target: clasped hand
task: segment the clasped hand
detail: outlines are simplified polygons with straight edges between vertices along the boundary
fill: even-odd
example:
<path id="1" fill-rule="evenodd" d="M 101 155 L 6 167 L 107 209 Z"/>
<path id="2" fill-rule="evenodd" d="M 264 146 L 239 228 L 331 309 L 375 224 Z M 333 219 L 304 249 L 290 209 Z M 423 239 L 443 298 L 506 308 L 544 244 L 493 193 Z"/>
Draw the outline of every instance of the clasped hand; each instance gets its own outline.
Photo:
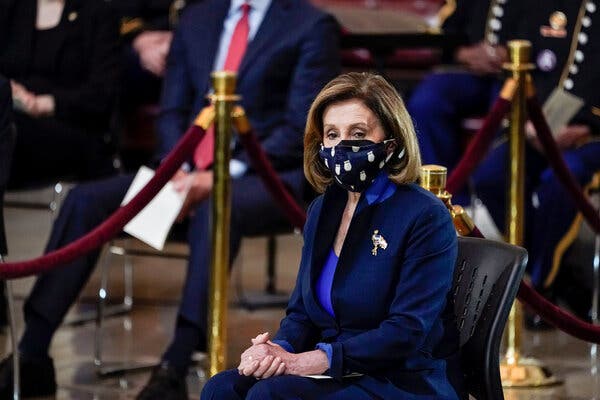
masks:
<path id="1" fill-rule="evenodd" d="M 240 375 L 253 376 L 258 379 L 262 379 L 283 374 L 300 376 L 324 373 L 329 367 L 329 361 L 325 352 L 321 350 L 316 350 L 299 353 L 290 353 L 280 346 L 269 340 L 268 332 L 259 335 L 251 340 L 253 345 L 241 354 L 238 370 Z"/>
<path id="2" fill-rule="evenodd" d="M 36 118 L 39 117 L 50 116 L 54 114 L 55 106 L 55 101 L 53 95 L 38 95 L 28 90 L 21 84 L 12 80 L 10 81 L 12 94 L 14 101 L 18 110 Z"/>
<path id="3" fill-rule="evenodd" d="M 238 369 L 240 375 L 253 376 L 258 379 L 263 379 L 268 377 L 281 375 L 286 372 L 286 362 L 290 363 L 292 354 L 286 351 L 280 346 L 270 341 L 268 332 L 256 336 L 251 340 L 252 346 L 245 350 L 240 357 L 240 362 Z"/>

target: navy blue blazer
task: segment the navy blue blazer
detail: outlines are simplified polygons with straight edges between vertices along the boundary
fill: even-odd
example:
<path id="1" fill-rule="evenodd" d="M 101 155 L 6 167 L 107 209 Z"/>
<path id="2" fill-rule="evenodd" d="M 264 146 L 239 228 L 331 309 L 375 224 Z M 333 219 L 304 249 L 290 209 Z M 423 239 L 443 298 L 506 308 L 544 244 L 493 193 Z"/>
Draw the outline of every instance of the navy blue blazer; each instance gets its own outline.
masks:
<path id="1" fill-rule="evenodd" d="M 305 0 L 273 0 L 253 40 L 249 43 L 238 72 L 237 93 L 242 96 L 241 104 L 245 109 L 251 123 L 274 167 L 280 171 L 290 169 L 302 169 L 303 134 L 307 113 L 312 102 L 322 87 L 340 72 L 338 25 L 332 17 L 315 8 Z M 160 139 L 160 157 L 164 156 L 171 149 L 199 111 L 208 104 L 206 97 L 211 87 L 210 77 L 213 67 L 224 21 L 230 6 L 230 0 L 205 0 L 186 9 L 175 32 L 169 55 L 161 102 L 162 111 L 156 125 Z M 232 156 L 243 161 L 247 160 L 242 148 L 235 148 Z"/>
<path id="2" fill-rule="evenodd" d="M 382 201 L 369 201 L 362 195 L 354 214 L 340 255 L 331 291 L 331 297 L 335 318 L 326 312 L 316 297 L 315 284 L 336 235 L 347 198 L 347 192 L 333 185 L 311 204 L 304 230 L 304 244 L 298 278 L 284 318 L 275 339 L 288 341 L 296 353 L 311 350 L 320 342 L 331 343 L 333 351 L 329 374 L 339 380 L 347 372 L 358 372 L 365 375 L 352 381 L 374 395 L 387 399 L 456 399 L 462 396 L 458 351 L 458 337 L 451 304 L 447 299 L 451 286 L 457 251 L 456 234 L 447 209 L 434 195 L 414 184 L 398 185 L 394 193 Z M 377 229 L 388 244 L 385 250 L 380 248 L 374 256 L 372 237 Z"/>

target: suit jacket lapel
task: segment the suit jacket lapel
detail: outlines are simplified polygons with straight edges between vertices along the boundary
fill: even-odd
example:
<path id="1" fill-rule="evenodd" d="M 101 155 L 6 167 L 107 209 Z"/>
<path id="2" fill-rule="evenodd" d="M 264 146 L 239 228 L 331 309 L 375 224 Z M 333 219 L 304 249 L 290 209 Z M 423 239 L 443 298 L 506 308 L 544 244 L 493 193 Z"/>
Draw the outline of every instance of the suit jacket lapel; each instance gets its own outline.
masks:
<path id="1" fill-rule="evenodd" d="M 310 266 L 310 272 L 304 284 L 305 288 L 309 289 L 310 294 L 309 299 L 311 302 L 310 308 L 314 310 L 318 310 L 316 317 L 324 325 L 335 325 L 335 321 L 321 305 L 317 298 L 315 290 L 316 282 L 333 244 L 339 225 L 346 201 L 346 192 L 335 185 L 331 185 L 327 190 L 324 197 L 313 238 L 312 253 L 309 257 Z"/>
<path id="2" fill-rule="evenodd" d="M 273 44 L 281 31 L 286 27 L 287 15 L 290 12 L 292 5 L 289 0 L 272 0 L 272 1 L 257 32 L 252 41 L 249 42 L 240 66 L 238 76 L 243 76 L 246 71 L 252 64 L 254 60 L 261 52 L 264 47 Z"/>
<path id="3" fill-rule="evenodd" d="M 351 265 L 357 258 L 355 253 L 362 248 L 362 243 L 371 241 L 371 237 L 373 233 L 369 230 L 373 220 L 373 214 L 379 205 L 369 205 L 364 194 L 360 199 L 347 232 L 337 265 Z M 349 268 L 340 268 L 339 273 L 336 273 L 336 277 L 351 272 Z M 334 279 L 333 286 L 335 286 L 336 279 Z M 335 300 L 332 297 L 332 302 Z"/>

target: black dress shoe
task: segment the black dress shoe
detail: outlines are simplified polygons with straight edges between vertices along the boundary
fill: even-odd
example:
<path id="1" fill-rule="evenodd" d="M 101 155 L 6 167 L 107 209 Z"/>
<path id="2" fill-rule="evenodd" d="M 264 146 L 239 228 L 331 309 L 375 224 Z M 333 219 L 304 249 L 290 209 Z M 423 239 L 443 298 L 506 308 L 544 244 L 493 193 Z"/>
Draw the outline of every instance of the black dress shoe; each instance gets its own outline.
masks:
<path id="1" fill-rule="evenodd" d="M 22 398 L 28 398 L 54 396 L 56 392 L 55 372 L 53 362 L 51 358 L 36 359 L 20 357 L 20 390 Z M 13 356 L 10 355 L 0 362 L 0 400 L 5 400 L 13 399 Z"/>
<path id="2" fill-rule="evenodd" d="M 188 400 L 187 387 L 185 377 L 178 375 L 174 368 L 165 363 L 164 363 L 154 369 L 148 382 L 136 398 L 138 400 Z"/>
<path id="3" fill-rule="evenodd" d="M 525 318 L 525 325 L 528 330 L 533 331 L 544 331 L 551 330 L 555 329 L 553 325 L 550 324 L 544 320 L 537 314 L 529 313 L 527 310 Z"/>

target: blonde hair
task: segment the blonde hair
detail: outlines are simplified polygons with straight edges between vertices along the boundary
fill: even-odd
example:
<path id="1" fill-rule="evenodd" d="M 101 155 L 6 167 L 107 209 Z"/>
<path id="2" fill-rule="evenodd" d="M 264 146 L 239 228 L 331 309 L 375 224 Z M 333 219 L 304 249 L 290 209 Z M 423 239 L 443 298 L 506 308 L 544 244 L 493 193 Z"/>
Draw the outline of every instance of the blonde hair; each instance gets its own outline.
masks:
<path id="1" fill-rule="evenodd" d="M 324 165 L 319 155 L 320 146 L 323 141 L 323 115 L 326 108 L 332 104 L 354 99 L 361 101 L 377 116 L 386 135 L 386 139 L 397 138 L 399 149 L 405 148 L 405 156 L 401 159 L 394 156 L 386 166 L 391 180 L 398 184 L 415 182 L 419 177 L 421 165 L 421 161 L 417 138 L 412 121 L 401 98 L 395 89 L 381 76 L 369 73 L 362 73 L 352 72 L 336 77 L 325 86 L 314 100 L 309 111 L 304 136 L 304 172 L 307 179 L 318 192 L 323 192 L 332 180 L 331 173 Z"/>

